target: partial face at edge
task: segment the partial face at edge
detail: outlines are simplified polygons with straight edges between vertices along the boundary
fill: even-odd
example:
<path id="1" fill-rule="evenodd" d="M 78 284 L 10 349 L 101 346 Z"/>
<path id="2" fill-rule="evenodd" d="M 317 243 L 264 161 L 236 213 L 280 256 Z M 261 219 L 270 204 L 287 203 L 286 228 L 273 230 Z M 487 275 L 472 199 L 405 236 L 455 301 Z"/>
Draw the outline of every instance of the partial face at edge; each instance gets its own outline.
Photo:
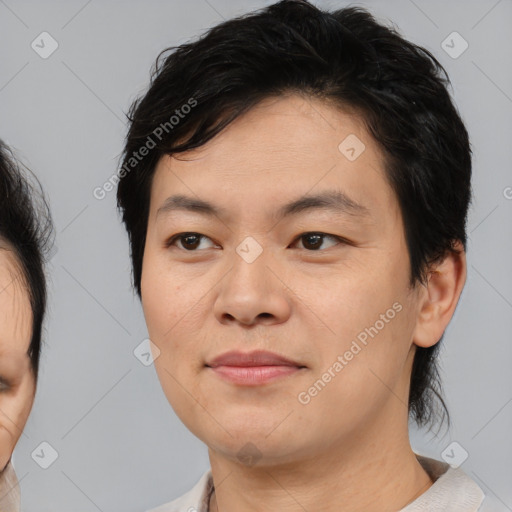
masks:
<path id="1" fill-rule="evenodd" d="M 248 441 L 257 446 L 263 461 L 293 461 L 325 451 L 376 423 L 375 418 L 388 414 L 401 424 L 407 419 L 408 384 L 413 356 L 412 341 L 418 307 L 417 294 L 409 288 L 409 260 L 398 202 L 384 176 L 382 157 L 375 143 L 356 118 L 322 102 L 293 96 L 268 99 L 234 122 L 208 144 L 188 153 L 160 159 L 154 176 L 141 283 L 143 307 L 151 339 L 161 352 L 154 364 L 169 402 L 187 427 L 208 446 L 234 459 Z M 205 364 L 228 350 L 252 351 L 258 349 L 269 350 L 301 363 L 305 368 L 281 379 L 254 387 L 240 386 L 224 381 Z M 279 219 L 276 215 L 283 205 L 310 195 L 339 191 L 364 207 L 338 209 L 306 208 Z M 178 194 L 207 201 L 220 210 L 217 216 L 164 207 L 169 197 Z M 251 263 L 241 257 L 240 245 L 248 236 L 258 243 L 249 250 L 263 250 Z M 364 151 L 354 160 L 354 152 L 340 143 L 353 134 L 366 145 Z M 199 238 L 174 238 L 178 233 L 199 233 Z M 326 234 L 321 238 L 300 236 L 310 232 Z M 317 394 L 309 391 L 320 378 Z"/>
<path id="2" fill-rule="evenodd" d="M 35 381 L 28 352 L 32 333 L 32 311 L 28 291 L 20 276 L 19 269 L 12 251 L 1 248 L 0 253 L 0 471 L 4 469 L 10 458 L 24 427 L 31 409 L 35 392 Z"/>

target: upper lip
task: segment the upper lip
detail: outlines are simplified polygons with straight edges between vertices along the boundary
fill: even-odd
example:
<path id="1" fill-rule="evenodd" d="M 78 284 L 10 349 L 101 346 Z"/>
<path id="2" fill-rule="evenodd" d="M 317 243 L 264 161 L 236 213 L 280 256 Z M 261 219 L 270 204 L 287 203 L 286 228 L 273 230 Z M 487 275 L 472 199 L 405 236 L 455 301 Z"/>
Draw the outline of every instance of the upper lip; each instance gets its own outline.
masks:
<path id="1" fill-rule="evenodd" d="M 250 366 L 289 366 L 304 367 L 301 364 L 278 354 L 267 351 L 259 350 L 250 352 L 232 351 L 226 352 L 218 356 L 206 363 L 206 366 L 212 367 L 223 366 L 252 367 Z"/>

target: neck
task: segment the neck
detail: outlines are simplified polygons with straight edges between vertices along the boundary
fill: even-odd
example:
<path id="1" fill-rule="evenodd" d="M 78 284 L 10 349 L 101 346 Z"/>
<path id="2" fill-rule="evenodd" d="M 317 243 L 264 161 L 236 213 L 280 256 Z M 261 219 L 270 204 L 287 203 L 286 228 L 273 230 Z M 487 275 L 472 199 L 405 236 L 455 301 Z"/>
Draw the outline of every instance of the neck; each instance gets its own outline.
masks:
<path id="1" fill-rule="evenodd" d="M 210 505 L 210 512 L 264 512 L 270 510 L 281 510 L 287 512 L 301 512 L 320 509 L 324 512 L 339 512 L 341 504 L 344 512 L 389 512 L 399 510 L 425 492 L 433 483 L 419 463 L 410 446 L 407 428 L 400 432 L 387 429 L 385 425 L 380 424 L 354 435 L 349 439 L 341 439 L 329 444 L 325 451 L 312 457 L 305 457 L 281 464 L 265 463 L 265 456 L 255 466 L 247 466 L 210 449 L 209 454 L 215 490 Z"/>

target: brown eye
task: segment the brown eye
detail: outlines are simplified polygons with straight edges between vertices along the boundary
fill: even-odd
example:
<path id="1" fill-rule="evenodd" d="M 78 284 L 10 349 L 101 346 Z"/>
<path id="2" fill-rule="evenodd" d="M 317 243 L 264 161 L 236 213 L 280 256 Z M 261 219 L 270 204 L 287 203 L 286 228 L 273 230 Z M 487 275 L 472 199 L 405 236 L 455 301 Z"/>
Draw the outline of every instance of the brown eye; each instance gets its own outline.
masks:
<path id="1" fill-rule="evenodd" d="M 180 249 L 183 249 L 192 252 L 196 250 L 200 244 L 202 239 L 209 239 L 204 235 L 197 233 L 182 233 L 175 235 L 168 240 L 165 247 L 170 247 L 174 245 L 177 240 L 181 245 Z"/>
<path id="2" fill-rule="evenodd" d="M 296 240 L 298 241 L 302 241 L 304 248 L 308 250 L 317 251 L 321 248 L 323 243 L 325 239 L 330 239 L 335 241 L 337 243 L 330 245 L 333 246 L 344 242 L 343 239 L 337 236 L 319 232 L 310 232 L 301 234 Z"/>

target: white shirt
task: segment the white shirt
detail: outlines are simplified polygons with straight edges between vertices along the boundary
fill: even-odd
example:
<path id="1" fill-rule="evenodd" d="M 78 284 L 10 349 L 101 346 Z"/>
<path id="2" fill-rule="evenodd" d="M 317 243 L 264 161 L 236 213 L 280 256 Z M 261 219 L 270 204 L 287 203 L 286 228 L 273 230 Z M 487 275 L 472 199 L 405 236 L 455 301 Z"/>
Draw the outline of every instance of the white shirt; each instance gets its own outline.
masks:
<path id="1" fill-rule="evenodd" d="M 11 461 L 9 461 L 4 470 L 0 474 L 0 512 L 20 512 L 20 490 L 18 480 Z"/>
<path id="2" fill-rule="evenodd" d="M 434 481 L 433 485 L 423 494 L 398 512 L 498 512 L 498 509 L 488 508 L 487 503 L 483 503 L 485 496 L 480 487 L 460 468 L 452 468 L 449 464 L 425 457 L 417 455 L 418 460 L 425 470 Z M 213 487 L 211 468 L 201 476 L 201 477 L 192 489 L 180 497 L 168 503 L 146 512 L 209 512 L 208 507 Z"/>

